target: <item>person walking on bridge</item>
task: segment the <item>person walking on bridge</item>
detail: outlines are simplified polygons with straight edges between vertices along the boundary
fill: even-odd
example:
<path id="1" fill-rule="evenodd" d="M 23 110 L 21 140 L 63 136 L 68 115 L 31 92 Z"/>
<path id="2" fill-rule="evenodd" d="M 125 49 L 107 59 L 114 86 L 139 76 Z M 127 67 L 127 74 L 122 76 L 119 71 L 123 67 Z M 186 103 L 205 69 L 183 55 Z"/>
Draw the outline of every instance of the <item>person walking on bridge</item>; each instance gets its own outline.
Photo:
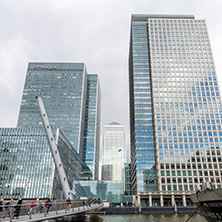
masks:
<path id="1" fill-rule="evenodd" d="M 34 214 L 36 214 L 37 198 L 36 200 L 31 203 L 29 213 L 28 211 L 28 215 L 30 215 L 32 211 L 33 210 L 34 210 Z"/>
<path id="2" fill-rule="evenodd" d="M 45 207 L 46 205 L 47 211 L 47 215 L 49 211 L 49 210 L 52 205 L 52 203 L 50 199 L 49 198 L 46 202 Z"/>
<path id="3" fill-rule="evenodd" d="M 2 217 L 4 213 L 3 209 L 4 211 L 3 203 L 3 199 L 1 197 L 0 202 L 0 222 Z"/>
<path id="4" fill-rule="evenodd" d="M 38 213 L 42 213 L 43 207 L 43 200 L 40 200 L 40 203 L 39 208 L 40 212 Z"/>
<path id="5" fill-rule="evenodd" d="M 4 207 L 5 207 L 6 211 L 3 217 L 4 220 L 7 215 L 11 218 L 12 218 L 12 207 L 11 206 L 14 200 L 12 198 L 10 201 L 6 203 Z"/>
<path id="6" fill-rule="evenodd" d="M 71 200 L 69 196 L 67 200 L 66 199 L 67 203 L 67 209 L 68 211 L 71 207 Z"/>
<path id="7" fill-rule="evenodd" d="M 15 216 L 18 220 L 19 217 L 22 205 L 22 203 L 23 199 L 21 198 L 19 198 L 14 208 L 15 209 L 14 214 L 14 218 Z"/>

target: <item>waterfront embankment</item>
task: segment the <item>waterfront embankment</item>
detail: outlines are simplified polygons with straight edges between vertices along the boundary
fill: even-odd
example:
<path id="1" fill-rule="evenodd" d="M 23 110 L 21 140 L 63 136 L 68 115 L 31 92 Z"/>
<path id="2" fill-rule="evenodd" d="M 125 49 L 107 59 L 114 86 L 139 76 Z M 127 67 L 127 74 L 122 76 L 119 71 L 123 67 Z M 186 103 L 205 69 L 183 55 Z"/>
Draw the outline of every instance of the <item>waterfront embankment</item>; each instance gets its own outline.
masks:
<path id="1" fill-rule="evenodd" d="M 92 212 L 94 214 L 137 214 L 158 213 L 168 213 L 172 214 L 177 213 L 191 213 L 195 212 L 197 208 L 193 206 L 189 206 L 191 207 L 177 207 L 176 209 L 173 207 L 103 207 L 100 211 Z"/>

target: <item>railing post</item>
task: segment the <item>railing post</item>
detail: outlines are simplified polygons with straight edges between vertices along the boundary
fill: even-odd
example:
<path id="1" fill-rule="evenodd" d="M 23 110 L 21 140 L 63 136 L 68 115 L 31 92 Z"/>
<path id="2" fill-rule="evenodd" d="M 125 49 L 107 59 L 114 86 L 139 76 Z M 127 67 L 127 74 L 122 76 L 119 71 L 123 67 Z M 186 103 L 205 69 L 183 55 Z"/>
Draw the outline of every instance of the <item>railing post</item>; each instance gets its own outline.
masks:
<path id="1" fill-rule="evenodd" d="M 55 205 L 56 215 L 58 215 L 57 208 L 57 203 L 55 203 Z"/>
<path id="2" fill-rule="evenodd" d="M 10 218 L 10 222 L 12 222 L 12 211 L 11 206 L 9 206 L 9 210 Z"/>
<path id="3" fill-rule="evenodd" d="M 31 213 L 29 209 L 29 219 L 32 219 L 31 214 L 32 210 Z"/>

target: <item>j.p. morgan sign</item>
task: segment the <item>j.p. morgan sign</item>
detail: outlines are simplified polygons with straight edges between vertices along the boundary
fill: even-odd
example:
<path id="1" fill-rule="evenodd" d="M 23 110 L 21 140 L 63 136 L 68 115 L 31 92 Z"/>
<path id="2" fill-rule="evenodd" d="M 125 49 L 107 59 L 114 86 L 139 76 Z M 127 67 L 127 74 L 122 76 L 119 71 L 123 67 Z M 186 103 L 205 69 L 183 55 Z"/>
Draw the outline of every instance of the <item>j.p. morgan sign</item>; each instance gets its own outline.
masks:
<path id="1" fill-rule="evenodd" d="M 34 65 L 30 68 L 35 69 L 45 69 L 43 70 L 47 69 L 48 70 L 57 69 L 57 66 L 53 66 L 41 65 Z"/>

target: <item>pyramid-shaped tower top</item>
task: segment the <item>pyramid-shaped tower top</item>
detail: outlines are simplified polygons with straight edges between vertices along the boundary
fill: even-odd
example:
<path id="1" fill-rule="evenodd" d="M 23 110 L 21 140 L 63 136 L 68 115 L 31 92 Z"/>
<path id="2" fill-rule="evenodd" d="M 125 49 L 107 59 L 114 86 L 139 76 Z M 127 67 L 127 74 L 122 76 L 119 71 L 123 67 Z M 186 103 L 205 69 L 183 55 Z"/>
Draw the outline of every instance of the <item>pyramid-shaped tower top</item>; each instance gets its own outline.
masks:
<path id="1" fill-rule="evenodd" d="M 116 122 L 112 122 L 107 125 L 122 125 Z"/>

